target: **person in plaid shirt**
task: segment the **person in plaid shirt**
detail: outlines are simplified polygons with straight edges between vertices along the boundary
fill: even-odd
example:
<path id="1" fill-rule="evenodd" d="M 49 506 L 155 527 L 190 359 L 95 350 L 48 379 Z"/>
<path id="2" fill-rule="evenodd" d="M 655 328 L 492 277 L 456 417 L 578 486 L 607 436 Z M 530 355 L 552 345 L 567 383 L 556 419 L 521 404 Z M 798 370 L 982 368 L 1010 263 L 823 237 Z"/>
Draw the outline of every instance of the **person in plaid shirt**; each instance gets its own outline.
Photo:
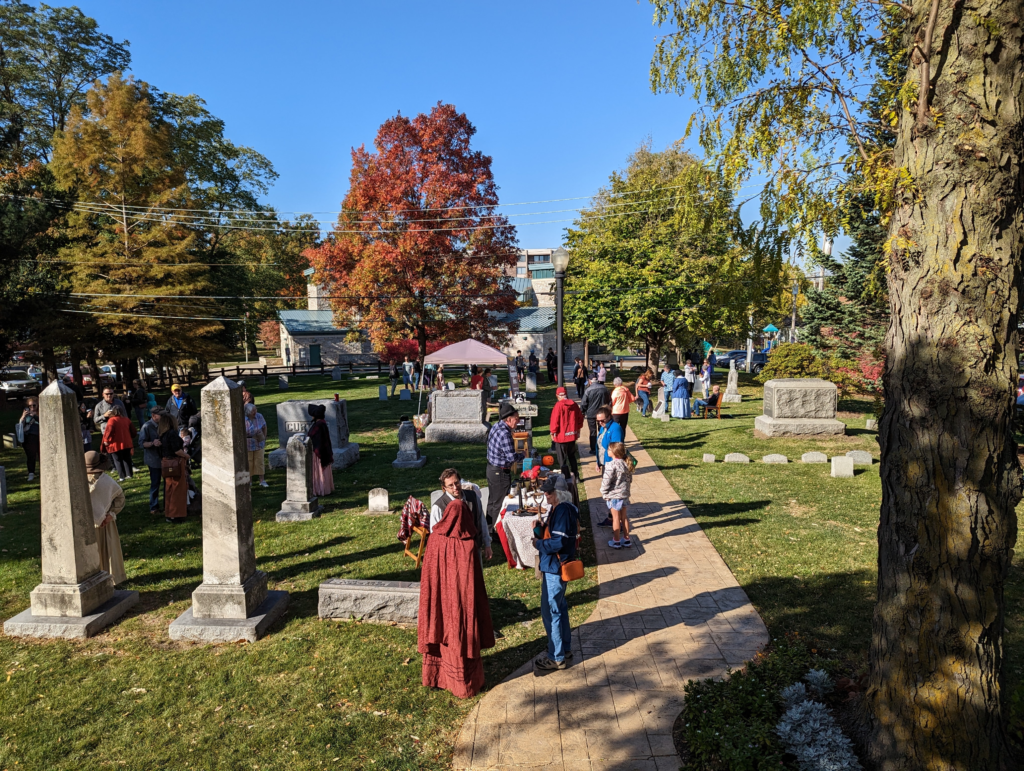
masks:
<path id="1" fill-rule="evenodd" d="M 519 419 L 519 413 L 511 402 L 503 402 L 499 410 L 499 420 L 491 429 L 488 435 L 486 453 L 487 464 L 486 471 L 489 493 L 486 517 L 488 526 L 493 526 L 504 500 L 511 488 L 511 468 L 514 463 L 523 459 L 524 454 L 515 452 L 512 431 Z"/>

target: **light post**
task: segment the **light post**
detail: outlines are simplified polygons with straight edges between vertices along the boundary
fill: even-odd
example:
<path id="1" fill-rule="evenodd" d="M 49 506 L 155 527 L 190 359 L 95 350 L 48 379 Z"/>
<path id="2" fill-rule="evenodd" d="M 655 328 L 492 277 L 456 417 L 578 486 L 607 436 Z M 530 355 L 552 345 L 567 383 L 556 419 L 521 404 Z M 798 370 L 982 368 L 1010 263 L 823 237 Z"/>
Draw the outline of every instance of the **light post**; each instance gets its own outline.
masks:
<path id="1" fill-rule="evenodd" d="M 559 247 L 551 255 L 551 261 L 553 266 L 556 283 L 556 335 L 557 357 L 557 385 L 564 387 L 564 355 L 563 332 L 563 293 L 566 270 L 570 255 L 564 248 Z"/>

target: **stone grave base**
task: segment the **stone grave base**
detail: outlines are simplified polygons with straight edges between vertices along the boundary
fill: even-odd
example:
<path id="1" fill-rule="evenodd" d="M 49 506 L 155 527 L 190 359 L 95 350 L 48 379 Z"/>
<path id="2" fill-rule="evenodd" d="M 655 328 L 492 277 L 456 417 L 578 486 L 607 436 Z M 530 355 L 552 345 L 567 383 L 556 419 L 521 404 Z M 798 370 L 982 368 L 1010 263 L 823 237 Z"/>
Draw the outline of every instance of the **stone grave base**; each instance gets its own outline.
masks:
<path id="1" fill-rule="evenodd" d="M 276 522 L 292 522 L 309 521 L 314 518 L 318 518 L 321 514 L 323 509 L 318 505 L 318 499 L 314 498 L 309 504 L 304 504 L 285 500 L 282 505 L 283 507 L 276 515 Z"/>
<path id="2" fill-rule="evenodd" d="M 139 592 L 115 590 L 113 597 L 90 614 L 82 617 L 34 616 L 30 608 L 8 620 L 4 625 L 4 633 L 11 636 L 18 636 L 44 638 L 88 638 L 97 634 L 109 625 L 119 619 L 139 601 Z"/>
<path id="3" fill-rule="evenodd" d="M 451 442 L 486 443 L 490 425 L 481 423 L 435 423 L 431 422 L 424 430 L 424 442 Z"/>
<path id="4" fill-rule="evenodd" d="M 417 459 L 413 460 L 403 460 L 397 459 L 391 463 L 394 469 L 416 469 L 423 468 L 427 461 L 427 456 L 421 456 Z"/>
<path id="5" fill-rule="evenodd" d="M 366 621 L 395 622 L 416 625 L 419 605 L 420 584 L 415 582 L 359 580 L 351 579 L 329 579 L 320 584 L 319 591 L 318 614 L 321 619 L 329 618 L 342 619 L 358 617 Z"/>
<path id="6" fill-rule="evenodd" d="M 741 403 L 743 399 L 742 394 L 732 394 L 726 393 L 721 395 L 721 399 L 723 403 Z"/>
<path id="7" fill-rule="evenodd" d="M 833 419 L 817 418 L 773 418 L 763 415 L 755 417 L 755 431 L 759 431 L 766 437 L 817 435 L 843 435 L 845 431 L 845 424 L 841 421 Z"/>
<path id="8" fill-rule="evenodd" d="M 334 461 L 331 467 L 335 470 L 340 470 L 348 467 L 359 461 L 359 444 L 349 442 L 344 448 L 333 448 Z M 271 469 L 287 468 L 287 448 L 280 448 L 268 454 L 267 463 Z"/>
<path id="9" fill-rule="evenodd" d="M 289 603 L 289 593 L 284 591 L 268 591 L 266 598 L 247 619 L 195 619 L 191 606 L 169 626 L 169 635 L 171 639 L 205 642 L 228 642 L 243 641 L 254 642 L 264 635 L 272 624 L 281 617 Z"/>

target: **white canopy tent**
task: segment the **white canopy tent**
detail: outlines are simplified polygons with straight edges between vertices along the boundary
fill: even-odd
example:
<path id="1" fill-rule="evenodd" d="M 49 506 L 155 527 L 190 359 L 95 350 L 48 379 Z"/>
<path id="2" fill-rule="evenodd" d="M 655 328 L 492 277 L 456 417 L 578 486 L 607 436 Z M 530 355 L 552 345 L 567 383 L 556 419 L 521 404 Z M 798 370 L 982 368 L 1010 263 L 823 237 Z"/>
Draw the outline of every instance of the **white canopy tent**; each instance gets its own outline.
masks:
<path id="1" fill-rule="evenodd" d="M 448 346 L 426 356 L 424 360 L 424 365 L 441 365 L 458 364 L 469 365 L 476 364 L 496 366 L 502 366 L 507 364 L 507 356 L 500 351 L 473 339 L 468 339 Z"/>

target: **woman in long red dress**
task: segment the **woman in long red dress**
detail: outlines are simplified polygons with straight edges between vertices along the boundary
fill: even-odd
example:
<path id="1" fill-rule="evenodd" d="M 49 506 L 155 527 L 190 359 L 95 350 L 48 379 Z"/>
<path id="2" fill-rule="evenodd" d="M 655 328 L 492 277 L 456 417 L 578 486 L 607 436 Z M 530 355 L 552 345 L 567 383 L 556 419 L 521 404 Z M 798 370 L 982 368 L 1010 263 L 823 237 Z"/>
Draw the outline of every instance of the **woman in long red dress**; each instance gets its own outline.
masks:
<path id="1" fill-rule="evenodd" d="M 325 419 L 326 411 L 326 405 L 309 404 L 307 411 L 312 419 L 307 434 L 312 444 L 314 457 L 312 472 L 313 491 L 316 496 L 321 497 L 332 493 L 335 488 L 333 478 L 333 451 L 329 429 Z"/>
<path id="2" fill-rule="evenodd" d="M 442 518 L 432 529 L 423 558 L 418 623 L 418 651 L 423 654 L 422 682 L 424 686 L 443 688 L 460 698 L 471 698 L 483 688 L 484 679 L 481 651 L 496 645 L 480 561 L 476 556 L 479 531 L 470 508 L 463 499 L 449 502 Z"/>

